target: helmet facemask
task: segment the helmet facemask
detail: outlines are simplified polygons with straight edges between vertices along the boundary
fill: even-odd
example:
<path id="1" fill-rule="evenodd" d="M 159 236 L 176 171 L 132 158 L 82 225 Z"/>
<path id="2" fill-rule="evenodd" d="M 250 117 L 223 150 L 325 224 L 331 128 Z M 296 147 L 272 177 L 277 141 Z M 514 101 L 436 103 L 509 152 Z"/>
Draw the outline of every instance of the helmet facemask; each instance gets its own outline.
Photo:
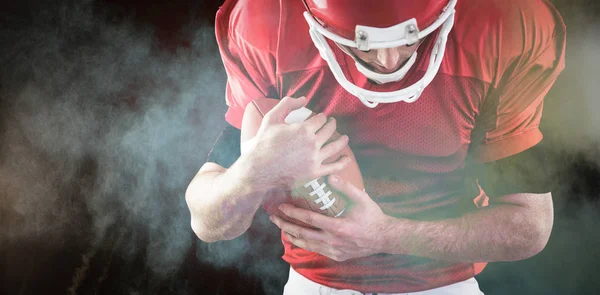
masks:
<path id="1" fill-rule="evenodd" d="M 309 32 L 313 42 L 319 51 L 321 56 L 328 64 L 335 78 L 344 89 L 361 100 L 366 106 L 372 108 L 381 103 L 391 103 L 400 101 L 413 102 L 417 100 L 424 89 L 433 79 L 439 70 L 444 54 L 448 35 L 454 24 L 454 8 L 457 0 L 450 0 L 438 17 L 433 23 L 421 31 L 415 18 L 413 18 L 393 26 L 383 28 L 355 25 L 355 39 L 351 40 L 327 29 L 308 11 L 304 12 L 304 16 L 310 28 Z M 344 46 L 366 51 L 373 49 L 390 48 L 414 44 L 425 38 L 440 27 L 441 29 L 433 48 L 429 60 L 429 64 L 425 74 L 420 80 L 408 87 L 400 90 L 389 92 L 377 92 L 364 89 L 357 86 L 348 80 L 344 74 L 326 38 Z M 357 69 L 368 78 L 379 83 L 389 83 L 401 80 L 415 63 L 417 56 L 416 50 L 406 63 L 395 72 L 387 74 L 376 72 L 356 61 Z"/>

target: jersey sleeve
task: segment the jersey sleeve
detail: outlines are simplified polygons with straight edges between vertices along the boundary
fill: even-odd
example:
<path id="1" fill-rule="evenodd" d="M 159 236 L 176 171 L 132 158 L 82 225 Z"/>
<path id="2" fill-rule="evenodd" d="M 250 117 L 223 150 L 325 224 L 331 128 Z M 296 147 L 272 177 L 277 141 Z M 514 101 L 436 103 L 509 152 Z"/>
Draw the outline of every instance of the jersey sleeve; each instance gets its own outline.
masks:
<path id="1" fill-rule="evenodd" d="M 565 40 L 565 27 L 557 13 L 546 16 L 547 20 L 540 20 L 538 15 L 532 15 L 530 19 L 521 17 L 520 21 L 530 23 L 520 23 L 520 29 L 511 29 L 504 27 L 498 41 L 499 52 L 497 77 L 483 103 L 472 139 L 472 155 L 478 162 L 491 162 L 514 155 L 530 148 L 540 142 L 543 136 L 539 129 L 542 114 L 544 98 L 561 72 L 564 68 Z"/>
<path id="2" fill-rule="evenodd" d="M 254 99 L 264 97 L 273 97 L 277 96 L 275 84 L 275 62 L 269 48 L 261 48 L 260 44 L 256 45 L 249 42 L 246 32 L 253 29 L 261 30 L 244 18 L 244 7 L 236 7 L 237 1 L 226 1 L 217 13 L 215 26 L 217 41 L 222 60 L 227 76 L 227 81 L 225 94 L 228 109 L 225 115 L 226 121 L 233 126 L 240 129 L 245 106 Z"/>

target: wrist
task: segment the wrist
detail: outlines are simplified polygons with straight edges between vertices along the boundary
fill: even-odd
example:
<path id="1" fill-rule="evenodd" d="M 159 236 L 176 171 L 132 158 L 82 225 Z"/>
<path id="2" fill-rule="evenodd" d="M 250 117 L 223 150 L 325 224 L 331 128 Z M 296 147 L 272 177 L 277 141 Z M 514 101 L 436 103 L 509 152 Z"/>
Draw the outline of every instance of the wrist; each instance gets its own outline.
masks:
<path id="1" fill-rule="evenodd" d="M 408 219 L 396 218 L 392 216 L 387 216 L 385 224 L 381 233 L 381 237 L 383 237 L 380 242 L 380 252 L 383 253 L 401 255 L 406 255 L 410 253 L 409 248 L 410 241 L 412 240 L 412 233 L 416 226 L 415 222 Z"/>
<path id="2" fill-rule="evenodd" d="M 273 189 L 276 185 L 269 181 L 268 177 L 265 177 L 263 173 L 260 173 L 260 168 L 261 164 L 257 161 L 255 157 L 252 157 L 251 153 L 246 153 L 241 155 L 231 168 L 227 171 L 232 177 L 228 179 L 236 179 L 238 182 L 238 187 L 243 190 L 245 194 L 258 195 L 264 196 L 265 193 Z"/>

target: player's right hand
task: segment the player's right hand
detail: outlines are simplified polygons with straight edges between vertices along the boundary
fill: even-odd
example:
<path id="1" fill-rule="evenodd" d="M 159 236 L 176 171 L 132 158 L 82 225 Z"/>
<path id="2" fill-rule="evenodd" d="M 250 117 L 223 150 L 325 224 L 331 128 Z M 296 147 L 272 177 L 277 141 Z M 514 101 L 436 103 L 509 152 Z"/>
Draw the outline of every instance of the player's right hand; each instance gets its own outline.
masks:
<path id="1" fill-rule="evenodd" d="M 291 185 L 295 183 L 309 181 L 316 178 L 336 173 L 342 170 L 351 160 L 348 156 L 341 157 L 335 161 L 322 162 L 340 153 L 348 145 L 348 137 L 344 135 L 330 142 L 327 142 L 336 131 L 336 122 L 334 118 L 328 117 L 323 113 L 319 113 L 300 123 L 286 124 L 285 119 L 290 113 L 305 106 L 307 102 L 305 97 L 295 98 L 285 97 L 272 109 L 264 117 L 257 133 L 252 154 L 256 167 L 261 167 L 255 170 L 261 177 L 277 183 Z"/>

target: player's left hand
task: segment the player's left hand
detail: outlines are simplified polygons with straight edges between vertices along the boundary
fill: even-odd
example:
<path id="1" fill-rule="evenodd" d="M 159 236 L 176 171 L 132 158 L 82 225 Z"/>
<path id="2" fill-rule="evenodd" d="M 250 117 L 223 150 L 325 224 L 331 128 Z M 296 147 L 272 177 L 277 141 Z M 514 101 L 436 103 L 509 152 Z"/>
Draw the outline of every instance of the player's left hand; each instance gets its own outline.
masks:
<path id="1" fill-rule="evenodd" d="M 338 218 L 330 217 L 308 210 L 296 207 L 290 204 L 282 204 L 279 209 L 288 216 L 314 226 L 319 229 L 311 229 L 288 222 L 274 215 L 270 217 L 271 221 L 281 229 L 289 240 L 295 245 L 309 251 L 315 252 L 337 261 L 344 261 L 350 259 L 368 256 L 382 252 L 383 239 L 393 217 L 386 215 L 367 193 L 357 188 L 349 182 L 342 179 L 338 176 L 330 176 L 328 181 L 331 186 L 348 197 L 352 204 L 345 212 L 343 216 Z"/>

